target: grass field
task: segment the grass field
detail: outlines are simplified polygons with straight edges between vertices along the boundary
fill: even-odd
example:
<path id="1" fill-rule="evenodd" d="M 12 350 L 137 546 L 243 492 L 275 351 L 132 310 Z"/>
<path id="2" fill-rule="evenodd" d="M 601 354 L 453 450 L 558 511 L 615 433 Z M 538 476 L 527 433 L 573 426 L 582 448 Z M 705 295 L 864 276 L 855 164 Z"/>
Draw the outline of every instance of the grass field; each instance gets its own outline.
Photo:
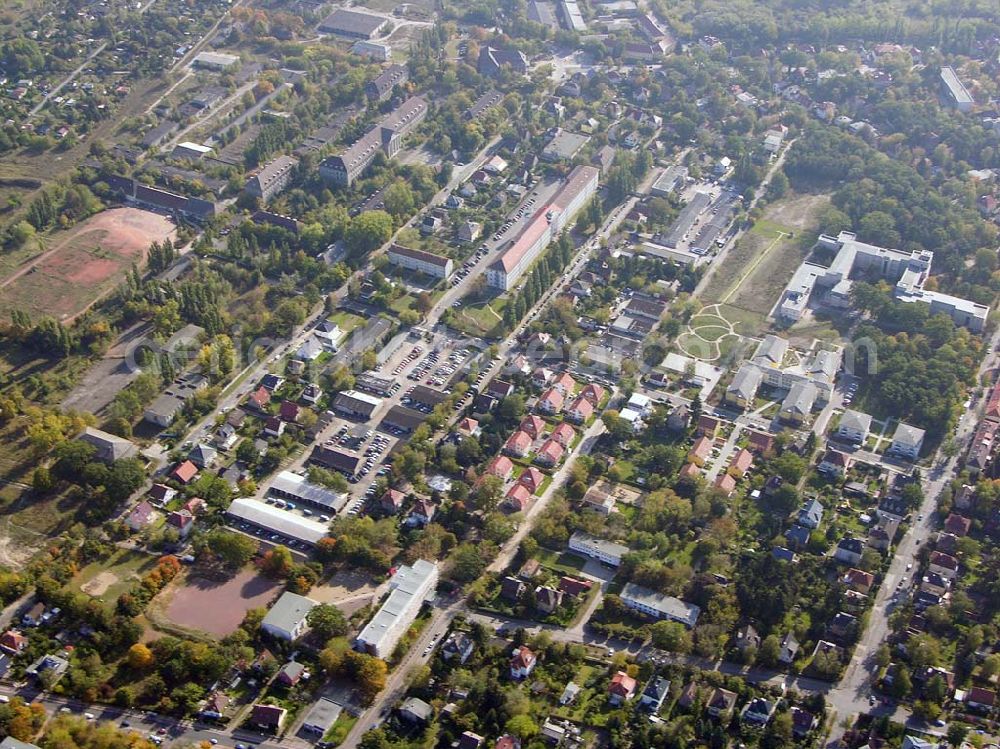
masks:
<path id="1" fill-rule="evenodd" d="M 46 241 L 48 249 L 30 263 L 18 270 L 0 285 L 0 315 L 6 316 L 14 309 L 26 310 L 34 319 L 45 314 L 67 322 L 83 311 L 115 286 L 133 264 L 142 264 L 147 249 L 152 242 L 172 238 L 176 227 L 166 216 L 134 208 L 118 208 L 99 213 L 67 231 L 54 233 Z"/>
<path id="2" fill-rule="evenodd" d="M 100 562 L 96 562 L 84 567 L 71 583 L 72 587 L 102 602 L 112 608 L 121 594 L 129 590 L 135 582 L 142 577 L 156 565 L 158 557 L 134 551 L 121 549 L 108 559 Z"/>
<path id="3" fill-rule="evenodd" d="M 706 303 L 717 302 L 763 317 L 768 315 L 788 282 L 814 242 L 818 212 L 829 203 L 829 196 L 804 194 L 791 196 L 768 207 L 763 218 L 737 242 L 727 256 L 724 263 L 716 267 L 701 296 Z"/>

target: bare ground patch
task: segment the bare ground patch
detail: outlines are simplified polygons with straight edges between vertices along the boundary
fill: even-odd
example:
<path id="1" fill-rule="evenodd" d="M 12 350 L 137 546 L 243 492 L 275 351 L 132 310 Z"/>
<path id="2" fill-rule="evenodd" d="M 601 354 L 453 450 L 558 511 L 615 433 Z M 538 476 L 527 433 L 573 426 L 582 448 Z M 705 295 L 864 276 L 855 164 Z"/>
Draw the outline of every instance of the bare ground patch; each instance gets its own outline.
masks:
<path id="1" fill-rule="evenodd" d="M 262 576 L 254 569 L 247 567 L 225 580 L 199 576 L 195 573 L 179 576 L 156 601 L 155 616 L 151 610 L 150 619 L 155 623 L 159 619 L 185 630 L 199 631 L 215 637 L 224 637 L 238 628 L 248 610 L 267 606 L 281 591 L 281 583 Z"/>
<path id="2" fill-rule="evenodd" d="M 98 597 L 103 595 L 106 591 L 119 582 L 119 578 L 113 573 L 109 571 L 105 571 L 100 573 L 86 583 L 81 586 L 81 591 L 93 597 Z"/>

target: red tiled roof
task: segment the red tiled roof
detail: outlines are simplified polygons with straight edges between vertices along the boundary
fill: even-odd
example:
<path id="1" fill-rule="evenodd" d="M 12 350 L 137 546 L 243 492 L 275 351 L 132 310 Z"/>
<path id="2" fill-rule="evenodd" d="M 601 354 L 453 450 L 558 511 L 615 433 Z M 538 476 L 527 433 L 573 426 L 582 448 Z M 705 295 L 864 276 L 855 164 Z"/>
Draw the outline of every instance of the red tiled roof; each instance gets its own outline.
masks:
<path id="1" fill-rule="evenodd" d="M 172 473 L 172 476 L 183 483 L 188 483 L 198 474 L 198 467 L 191 461 L 185 460 L 176 467 Z"/>

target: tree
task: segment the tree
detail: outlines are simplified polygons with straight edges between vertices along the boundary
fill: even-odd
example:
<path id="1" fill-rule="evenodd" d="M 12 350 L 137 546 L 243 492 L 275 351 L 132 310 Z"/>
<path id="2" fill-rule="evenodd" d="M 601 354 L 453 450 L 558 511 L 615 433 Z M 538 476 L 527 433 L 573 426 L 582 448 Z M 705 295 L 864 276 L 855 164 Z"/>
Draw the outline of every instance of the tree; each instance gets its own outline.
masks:
<path id="1" fill-rule="evenodd" d="M 909 671 L 905 666 L 899 665 L 898 664 L 889 689 L 890 694 L 896 698 L 903 698 L 909 695 L 912 690 L 912 682 Z"/>
<path id="2" fill-rule="evenodd" d="M 415 200 L 412 189 L 403 180 L 398 180 L 386 189 L 383 200 L 386 212 L 387 212 L 398 221 L 400 221 L 408 216 L 414 211 L 415 205 Z"/>
<path id="3" fill-rule="evenodd" d="M 130 667 L 136 670 L 145 670 L 151 667 L 155 661 L 152 651 L 145 644 L 137 643 L 130 647 L 127 656 L 127 662 Z"/>
<path id="4" fill-rule="evenodd" d="M 968 730 L 968 726 L 958 722 L 950 722 L 947 731 L 947 740 L 950 746 L 957 747 L 961 745 L 965 740 Z"/>
<path id="5" fill-rule="evenodd" d="M 352 254 L 360 256 L 375 250 L 391 238 L 393 229 L 393 221 L 391 216 L 385 211 L 376 210 L 363 213 L 353 219 L 345 234 L 345 243 L 348 249 Z"/>
<path id="6" fill-rule="evenodd" d="M 651 637 L 653 645 L 658 648 L 672 652 L 685 653 L 690 652 L 692 645 L 692 638 L 690 633 L 680 622 L 658 621 L 651 627 Z"/>
<path id="7" fill-rule="evenodd" d="M 241 567 L 251 560 L 259 548 L 257 542 L 247 536 L 218 528 L 209 533 L 205 538 L 206 547 L 229 567 L 234 569 Z"/>
<path id="8" fill-rule="evenodd" d="M 21 247 L 36 235 L 36 229 L 27 221 L 22 220 L 10 229 L 10 240 L 12 245 L 17 248 Z"/>
<path id="9" fill-rule="evenodd" d="M 506 732 L 520 738 L 525 743 L 539 733 L 539 728 L 529 715 L 523 714 L 512 716 L 505 725 Z"/>
<path id="10" fill-rule="evenodd" d="M 278 544 L 266 552 L 261 562 L 261 569 L 267 574 L 279 578 L 287 578 L 293 569 L 294 561 L 290 551 L 286 546 Z"/>
<path id="11" fill-rule="evenodd" d="M 336 607 L 329 604 L 321 603 L 311 609 L 307 616 L 307 623 L 324 641 L 334 637 L 346 635 L 348 629 L 348 623 L 342 612 Z"/>
<path id="12" fill-rule="evenodd" d="M 781 651 L 781 646 L 779 638 L 774 633 L 764 638 L 760 646 L 758 654 L 758 662 L 762 665 L 769 667 L 774 667 L 778 662 Z"/>

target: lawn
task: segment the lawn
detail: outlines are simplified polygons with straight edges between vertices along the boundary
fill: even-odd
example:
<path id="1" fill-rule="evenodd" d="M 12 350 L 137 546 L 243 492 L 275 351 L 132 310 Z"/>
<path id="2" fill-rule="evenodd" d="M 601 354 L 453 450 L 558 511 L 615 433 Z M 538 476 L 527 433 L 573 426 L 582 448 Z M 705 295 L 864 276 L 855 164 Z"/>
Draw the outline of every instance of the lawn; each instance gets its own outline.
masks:
<path id="1" fill-rule="evenodd" d="M 587 560 L 581 557 L 565 552 L 559 552 L 544 548 L 540 548 L 537 553 L 536 557 L 540 563 L 544 566 L 565 574 L 576 574 L 583 570 Z"/>
<path id="2" fill-rule="evenodd" d="M 120 549 L 106 560 L 92 563 L 83 568 L 70 584 L 74 588 L 111 607 L 115 605 L 119 596 L 130 589 L 145 574 L 156 566 L 158 557 L 130 550 Z"/>
<path id="3" fill-rule="evenodd" d="M 324 735 L 323 740 L 330 743 L 333 746 L 338 746 L 344 741 L 358 719 L 357 717 L 352 715 L 345 711 L 342 711 L 333 725 L 328 732 Z"/>
<path id="4" fill-rule="evenodd" d="M 482 302 L 470 305 L 464 305 L 459 309 L 455 309 L 452 317 L 453 325 L 461 331 L 474 336 L 490 337 L 502 319 L 502 313 L 507 301 L 506 297 L 501 297 L 487 302 Z"/>
<path id="5" fill-rule="evenodd" d="M 359 315 L 343 310 L 339 310 L 330 315 L 328 319 L 336 323 L 340 328 L 346 334 L 351 332 L 365 323 L 365 319 Z"/>

